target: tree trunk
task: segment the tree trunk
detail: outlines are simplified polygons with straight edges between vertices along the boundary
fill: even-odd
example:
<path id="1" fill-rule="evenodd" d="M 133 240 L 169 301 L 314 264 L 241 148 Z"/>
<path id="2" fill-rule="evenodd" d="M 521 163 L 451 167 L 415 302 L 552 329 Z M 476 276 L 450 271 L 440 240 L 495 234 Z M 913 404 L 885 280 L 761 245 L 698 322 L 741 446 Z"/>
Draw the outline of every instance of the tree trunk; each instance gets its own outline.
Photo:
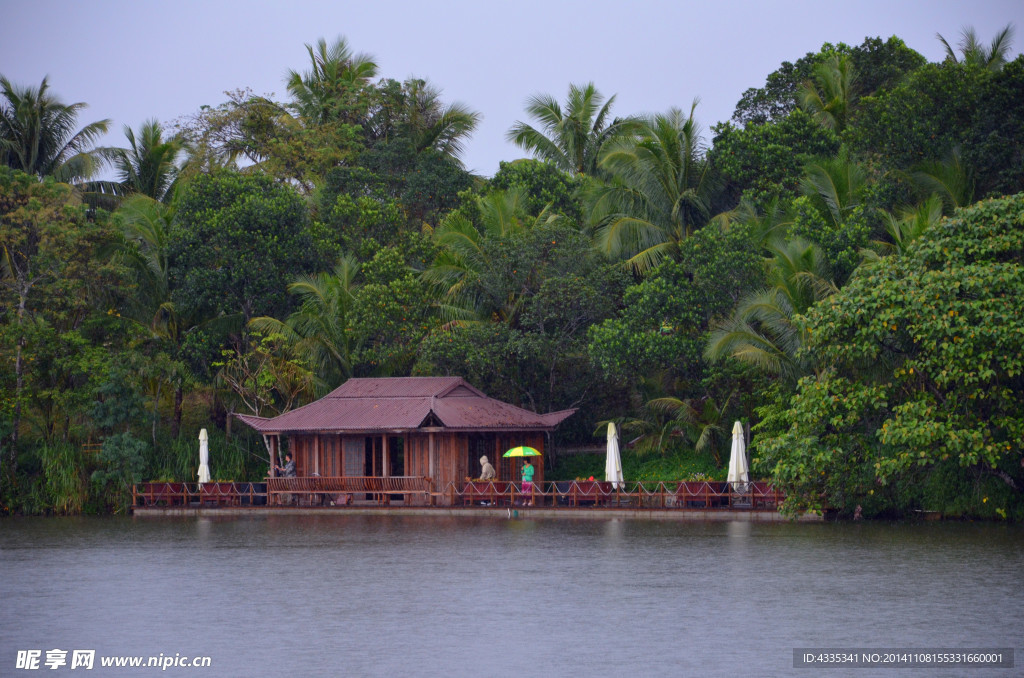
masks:
<path id="1" fill-rule="evenodd" d="M 1020 490 L 1014 478 L 1004 471 L 995 468 L 994 473 L 1015 491 L 1020 491 Z M 1024 464 L 1024 461 L 1021 462 Z"/>
<path id="2" fill-rule="evenodd" d="M 172 438 L 178 439 L 181 426 L 183 403 L 183 386 L 179 384 L 176 388 L 175 393 L 174 407 L 172 425 Z"/>
<path id="3" fill-rule="evenodd" d="M 15 477 L 17 469 L 17 447 L 22 405 L 21 398 L 24 378 L 23 371 L 22 349 L 25 343 L 25 338 L 23 333 L 17 343 L 15 363 L 15 372 L 16 378 L 12 430 L 9 436 L 9 459 L 8 466 L 11 477 Z M 23 305 L 19 310 L 19 326 L 21 314 L 23 310 Z"/>
<path id="4" fill-rule="evenodd" d="M 17 429 L 22 427 L 22 394 L 25 390 L 25 359 L 21 356 L 26 344 L 25 333 L 25 308 L 28 297 L 28 288 L 24 285 L 19 285 L 17 304 L 17 326 L 20 335 L 17 339 L 17 347 L 14 352 L 14 415 L 11 423 L 10 438 L 9 460 L 10 478 L 14 478 L 17 471 Z"/>
<path id="5" fill-rule="evenodd" d="M 161 389 L 160 381 L 158 382 L 154 399 L 153 414 L 151 424 L 151 436 L 154 448 L 155 451 L 157 447 L 157 427 L 159 416 L 159 405 Z"/>
<path id="6" fill-rule="evenodd" d="M 17 322 L 19 331 L 19 337 L 17 343 L 15 361 L 15 399 L 13 412 L 12 429 L 9 439 L 9 470 L 12 480 L 16 477 L 17 465 L 17 447 L 22 409 L 22 396 L 24 389 L 24 369 L 23 350 L 27 342 L 24 329 L 28 293 L 37 280 L 28 279 L 28 272 L 18 267 L 15 258 L 8 253 L 7 264 L 14 275 L 15 283 L 8 286 L 18 294 Z"/>

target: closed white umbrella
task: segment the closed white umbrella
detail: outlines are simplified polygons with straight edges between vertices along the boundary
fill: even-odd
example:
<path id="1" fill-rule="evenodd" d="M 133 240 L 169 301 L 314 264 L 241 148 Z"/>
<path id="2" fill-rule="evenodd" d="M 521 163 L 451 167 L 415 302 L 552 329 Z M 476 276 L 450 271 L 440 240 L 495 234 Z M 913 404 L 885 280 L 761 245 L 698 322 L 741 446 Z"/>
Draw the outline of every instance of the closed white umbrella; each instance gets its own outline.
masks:
<path id="1" fill-rule="evenodd" d="M 740 422 L 736 420 L 732 432 L 732 445 L 727 480 L 735 491 L 745 493 L 749 482 L 749 469 L 746 456 L 744 435 L 743 428 Z"/>
<path id="2" fill-rule="evenodd" d="M 605 480 L 613 482 L 613 488 L 618 489 L 624 485 L 624 479 L 622 469 L 618 439 L 616 428 L 614 423 L 609 423 L 607 434 L 607 446 L 606 459 Z"/>
<path id="3" fill-rule="evenodd" d="M 210 482 L 210 473 L 208 464 L 209 460 L 208 437 L 207 431 L 204 427 L 200 432 L 199 437 L 200 444 L 199 449 L 200 463 L 198 471 L 198 482 L 201 484 Z"/>

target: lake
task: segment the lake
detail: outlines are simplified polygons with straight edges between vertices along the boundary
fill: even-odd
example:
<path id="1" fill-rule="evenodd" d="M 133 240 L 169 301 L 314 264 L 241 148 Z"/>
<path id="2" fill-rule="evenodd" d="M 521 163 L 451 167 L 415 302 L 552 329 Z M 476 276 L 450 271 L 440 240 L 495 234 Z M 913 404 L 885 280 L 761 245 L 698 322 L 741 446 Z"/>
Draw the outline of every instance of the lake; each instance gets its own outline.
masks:
<path id="1" fill-rule="evenodd" d="M 1024 663 L 1024 528 L 997 524 L 763 523 L 509 517 L 496 512 L 494 517 L 329 514 L 169 518 L 4 518 L 0 523 L 0 675 L 359 676 L 681 676 L 892 676 L 891 668 L 794 668 L 796 648 L 1016 648 L 1015 669 L 956 667 L 911 671 L 908 675 L 1022 675 Z M 102 668 L 101 657 L 155 657 L 166 664 L 182 658 L 209 657 L 209 667 Z M 94 669 L 71 668 L 74 650 L 95 650 Z M 67 663 L 51 671 L 45 664 L 48 650 L 64 650 Z M 36 650 L 39 670 L 18 670 Z"/>

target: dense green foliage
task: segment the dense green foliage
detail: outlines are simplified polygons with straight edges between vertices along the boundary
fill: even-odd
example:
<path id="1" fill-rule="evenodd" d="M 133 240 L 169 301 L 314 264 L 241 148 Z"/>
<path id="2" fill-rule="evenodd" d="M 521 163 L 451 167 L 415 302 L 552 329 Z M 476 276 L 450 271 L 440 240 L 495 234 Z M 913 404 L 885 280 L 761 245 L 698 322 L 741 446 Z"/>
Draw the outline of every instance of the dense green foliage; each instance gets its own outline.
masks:
<path id="1" fill-rule="evenodd" d="M 290 278 L 313 269 L 310 240 L 306 226 L 307 215 L 301 200 L 295 193 L 259 175 L 249 176 L 222 172 L 198 177 L 188 185 L 179 202 L 175 227 L 171 230 L 168 257 L 173 263 L 170 273 L 174 301 L 178 307 L 197 309 L 200 314 L 210 316 L 239 313 L 247 320 L 257 315 L 278 314 L 285 310 L 285 289 Z"/>
<path id="2" fill-rule="evenodd" d="M 967 208 L 923 234 L 905 256 L 865 270 L 840 291 L 807 313 L 808 350 L 823 367 L 819 375 L 803 379 L 788 411 L 764 427 L 773 433 L 759 439 L 760 458 L 799 493 L 792 500 L 806 503 L 866 501 L 877 489 L 955 466 L 969 471 L 978 482 L 987 476 L 1003 480 L 1007 487 L 982 503 L 1019 512 L 1024 508 L 1015 492 L 1024 478 L 1020 442 L 1024 427 L 1024 321 L 1020 312 L 1024 279 L 1024 194 Z M 931 505 L 931 497 L 898 497 L 915 508 L 949 511 L 948 507 Z M 819 472 L 837 467 L 849 470 L 849 475 Z"/>
<path id="3" fill-rule="evenodd" d="M 287 72 L 283 102 L 239 90 L 170 129 L 153 120 L 125 132 L 127 148 L 90 148 L 107 121 L 78 127 L 83 104 L 64 105 L 48 87 L 19 87 L 0 76 L 0 513 L 123 511 L 133 483 L 143 479 L 193 480 L 198 429 L 209 429 L 214 478 L 250 481 L 267 472 L 264 442 L 229 416 L 234 412 L 272 415 L 305 404 L 354 376 L 459 375 L 496 398 L 541 412 L 578 408 L 552 439 L 552 473 L 563 478 L 602 474 L 600 459 L 558 451 L 597 443 L 611 420 L 623 431 L 627 481 L 723 476 L 733 420 L 751 424 L 755 472 L 790 492 L 789 508 L 906 516 L 918 511 L 1024 520 L 1022 364 L 1024 273 L 1024 58 L 1009 52 L 1010 31 L 1000 33 L 989 48 L 968 29 L 943 63 L 930 63 L 896 37 L 824 46 L 768 73 L 764 86 L 743 92 L 731 121 L 718 121 L 706 138 L 697 104 L 611 116 L 615 99 L 591 83 L 570 86 L 564 104 L 551 94 L 533 94 L 507 137 L 533 157 L 504 162 L 492 178 L 470 175 L 459 160 L 480 116 L 424 79 L 382 79 L 373 56 L 356 53 L 344 38 L 307 45 L 308 63 Z M 95 181 L 95 171 L 106 161 L 117 180 Z"/>

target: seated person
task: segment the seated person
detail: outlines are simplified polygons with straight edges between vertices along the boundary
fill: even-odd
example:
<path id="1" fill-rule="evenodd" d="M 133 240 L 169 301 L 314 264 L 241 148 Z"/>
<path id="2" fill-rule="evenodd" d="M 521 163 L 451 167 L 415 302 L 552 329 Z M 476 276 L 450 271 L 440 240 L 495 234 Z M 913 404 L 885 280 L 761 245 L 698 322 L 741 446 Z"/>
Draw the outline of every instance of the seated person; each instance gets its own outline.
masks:
<path id="1" fill-rule="evenodd" d="M 482 468 L 480 479 L 486 481 L 494 479 L 496 474 L 494 468 L 490 463 L 487 456 L 481 456 L 480 461 Z"/>

